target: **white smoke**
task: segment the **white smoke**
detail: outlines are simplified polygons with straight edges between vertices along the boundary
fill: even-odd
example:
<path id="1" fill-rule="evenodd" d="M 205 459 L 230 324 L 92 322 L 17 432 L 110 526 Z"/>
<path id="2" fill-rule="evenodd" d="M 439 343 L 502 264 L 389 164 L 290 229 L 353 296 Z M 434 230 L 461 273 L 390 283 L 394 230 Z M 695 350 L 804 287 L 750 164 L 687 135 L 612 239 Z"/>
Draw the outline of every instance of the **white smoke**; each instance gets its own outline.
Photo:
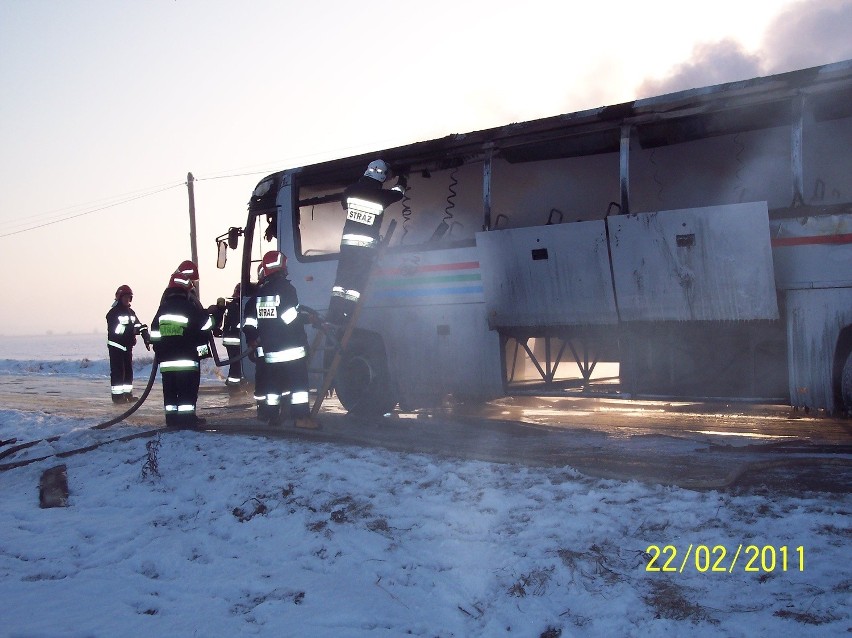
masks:
<path id="1" fill-rule="evenodd" d="M 675 66 L 667 77 L 661 79 L 647 78 L 637 88 L 636 97 L 640 98 L 801 69 L 840 61 L 852 58 L 852 0 L 803 0 L 790 6 L 772 20 L 765 34 L 759 52 L 749 53 L 738 42 L 728 39 L 713 43 L 702 43 L 695 46 L 690 59 Z"/>

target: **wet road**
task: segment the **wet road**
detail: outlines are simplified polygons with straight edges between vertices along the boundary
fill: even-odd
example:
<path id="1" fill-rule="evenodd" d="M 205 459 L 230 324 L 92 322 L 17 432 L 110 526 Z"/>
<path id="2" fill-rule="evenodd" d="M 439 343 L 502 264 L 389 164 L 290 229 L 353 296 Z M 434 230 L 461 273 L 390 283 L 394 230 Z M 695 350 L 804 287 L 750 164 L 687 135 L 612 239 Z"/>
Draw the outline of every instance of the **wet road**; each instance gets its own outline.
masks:
<path id="1" fill-rule="evenodd" d="M 438 409 L 413 413 L 398 412 L 384 418 L 362 419 L 346 414 L 336 401 L 326 401 L 320 414 L 322 431 L 295 430 L 291 424 L 274 429 L 254 419 L 253 399 L 246 393 L 229 394 L 221 385 L 203 385 L 199 402 L 200 414 L 208 419 L 208 428 L 219 432 L 382 448 L 399 451 L 527 465 L 567 466 L 593 477 L 667 484 L 697 489 L 724 489 L 738 487 L 797 490 L 818 489 L 845 493 L 852 485 L 852 421 L 796 412 L 786 406 L 627 400 L 573 396 L 512 396 L 481 404 L 446 404 Z M 107 421 L 127 409 L 111 403 L 107 381 L 54 375 L 3 376 L 0 380 L 0 403 L 4 408 Z M 149 398 L 125 423 L 148 428 L 163 425 L 160 383 L 155 383 Z M 138 379 L 136 394 L 141 394 L 143 383 Z"/>

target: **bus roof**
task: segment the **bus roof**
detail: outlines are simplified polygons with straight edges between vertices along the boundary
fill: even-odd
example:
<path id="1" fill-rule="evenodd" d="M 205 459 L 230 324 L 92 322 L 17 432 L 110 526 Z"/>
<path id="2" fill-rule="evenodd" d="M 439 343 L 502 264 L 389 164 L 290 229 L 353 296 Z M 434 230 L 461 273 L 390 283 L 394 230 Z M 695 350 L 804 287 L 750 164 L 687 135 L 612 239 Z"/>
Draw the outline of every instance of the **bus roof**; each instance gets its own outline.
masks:
<path id="1" fill-rule="evenodd" d="M 415 170 L 448 168 L 492 154 L 513 163 L 618 152 L 624 125 L 631 126 L 631 139 L 643 148 L 653 148 L 715 136 L 790 125 L 797 112 L 797 100 L 805 98 L 809 112 L 819 121 L 852 116 L 852 59 L 840 62 L 773 75 L 688 90 L 617 104 L 461 134 L 453 134 L 443 137 L 280 171 L 298 173 L 301 184 L 340 182 L 345 185 L 357 178 L 369 161 L 381 156 L 398 173 Z"/>

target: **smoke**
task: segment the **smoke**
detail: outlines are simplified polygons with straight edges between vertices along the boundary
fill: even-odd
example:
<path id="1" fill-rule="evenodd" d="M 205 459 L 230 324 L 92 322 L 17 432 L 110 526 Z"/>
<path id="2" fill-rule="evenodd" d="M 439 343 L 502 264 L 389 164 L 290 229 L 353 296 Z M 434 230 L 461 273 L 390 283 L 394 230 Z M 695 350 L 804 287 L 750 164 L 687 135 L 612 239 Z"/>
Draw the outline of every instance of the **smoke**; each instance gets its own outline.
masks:
<path id="1" fill-rule="evenodd" d="M 845 60 L 852 58 L 852 0 L 806 0 L 793 5 L 773 20 L 764 38 L 764 63 L 767 74 L 780 73 Z"/>
<path id="2" fill-rule="evenodd" d="M 639 86 L 636 92 L 637 97 L 645 97 L 806 68 L 852 58 L 852 0 L 803 0 L 790 6 L 771 21 L 765 34 L 759 52 L 749 53 L 738 42 L 728 39 L 713 43 L 702 43 L 696 46 L 690 59 L 674 67 L 668 76 L 661 79 L 647 78 Z"/>

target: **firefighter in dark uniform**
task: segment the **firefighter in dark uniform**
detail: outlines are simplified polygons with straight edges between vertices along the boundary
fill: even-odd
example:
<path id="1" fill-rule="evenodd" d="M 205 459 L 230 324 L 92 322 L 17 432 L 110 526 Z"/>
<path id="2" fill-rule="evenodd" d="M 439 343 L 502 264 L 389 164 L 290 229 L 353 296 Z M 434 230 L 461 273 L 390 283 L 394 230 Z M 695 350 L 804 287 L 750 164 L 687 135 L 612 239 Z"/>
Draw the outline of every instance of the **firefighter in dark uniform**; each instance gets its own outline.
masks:
<path id="1" fill-rule="evenodd" d="M 266 374 L 267 366 L 264 360 L 263 353 L 263 348 L 256 342 L 250 343 L 247 336 L 247 344 L 254 349 L 249 357 L 253 362 L 255 366 L 255 371 L 254 390 L 253 394 L 258 410 L 258 419 L 263 420 L 268 420 L 266 413 L 266 408 L 260 407 L 266 405 L 266 396 L 264 393 L 267 386 L 266 381 Z M 246 313 L 248 313 L 248 309 L 256 307 L 256 291 L 264 272 L 263 263 L 259 263 L 257 269 L 258 284 L 251 284 L 251 290 L 246 289 Z M 256 318 L 253 320 L 256 329 Z M 242 329 L 244 333 L 246 332 L 244 326 Z"/>
<path id="2" fill-rule="evenodd" d="M 240 318 L 241 308 L 241 284 L 237 283 L 234 289 L 232 298 L 227 301 L 222 322 L 222 342 L 226 349 L 229 360 L 240 355 L 241 349 L 241 322 Z M 237 360 L 230 365 L 225 384 L 230 388 L 239 387 L 242 381 L 242 369 L 241 360 Z"/>
<path id="3" fill-rule="evenodd" d="M 168 286 L 164 292 L 160 306 L 152 323 L 151 337 L 158 360 L 162 380 L 165 417 L 167 426 L 191 428 L 201 426 L 206 422 L 195 414 L 200 382 L 200 360 L 209 355 L 209 342 L 212 325 L 212 318 L 197 302 L 192 293 L 195 284 L 187 275 L 176 271 L 171 277 Z"/>
<path id="4" fill-rule="evenodd" d="M 385 209 L 402 198 L 406 183 L 402 177 L 399 183 L 390 190 L 383 190 L 382 186 L 388 176 L 389 166 L 382 160 L 376 160 L 370 163 L 364 175 L 344 192 L 342 204 L 347 213 L 341 240 L 339 259 L 328 312 L 327 321 L 335 325 L 343 325 L 351 315 L 367 283 L 379 243 L 379 236 Z"/>
<path id="5" fill-rule="evenodd" d="M 261 348 L 265 370 L 261 378 L 257 379 L 256 395 L 260 398 L 258 409 L 258 418 L 277 425 L 282 421 L 281 407 L 282 397 L 289 397 L 290 414 L 295 420 L 295 426 L 299 428 L 315 429 L 319 425 L 310 415 L 307 357 L 307 341 L 303 315 L 300 311 L 296 290 L 287 277 L 286 257 L 280 251 L 269 251 L 264 255 L 259 272 L 259 284 L 252 303 L 247 304 L 243 330 L 250 346 Z"/>
<path id="6" fill-rule="evenodd" d="M 198 289 L 199 274 L 197 266 L 192 260 L 184 260 L 179 264 L 174 273 L 182 275 L 185 278 L 190 280 L 192 284 L 192 288 L 190 292 L 190 298 L 194 303 L 200 307 L 203 307 L 199 298 Z"/>
<path id="7" fill-rule="evenodd" d="M 214 337 L 223 337 L 223 325 L 225 313 L 227 309 L 227 303 L 225 298 L 219 297 L 215 305 L 208 306 L 207 311 L 213 321 L 213 333 Z"/>
<path id="8" fill-rule="evenodd" d="M 115 291 L 115 300 L 106 316 L 108 334 L 107 338 L 110 366 L 111 395 L 114 403 L 128 402 L 135 398 L 132 394 L 133 382 L 132 350 L 137 340 L 137 335 L 141 335 L 146 348 L 150 350 L 150 338 L 147 325 L 141 323 L 130 306 L 134 293 L 128 285 L 122 285 Z"/>

